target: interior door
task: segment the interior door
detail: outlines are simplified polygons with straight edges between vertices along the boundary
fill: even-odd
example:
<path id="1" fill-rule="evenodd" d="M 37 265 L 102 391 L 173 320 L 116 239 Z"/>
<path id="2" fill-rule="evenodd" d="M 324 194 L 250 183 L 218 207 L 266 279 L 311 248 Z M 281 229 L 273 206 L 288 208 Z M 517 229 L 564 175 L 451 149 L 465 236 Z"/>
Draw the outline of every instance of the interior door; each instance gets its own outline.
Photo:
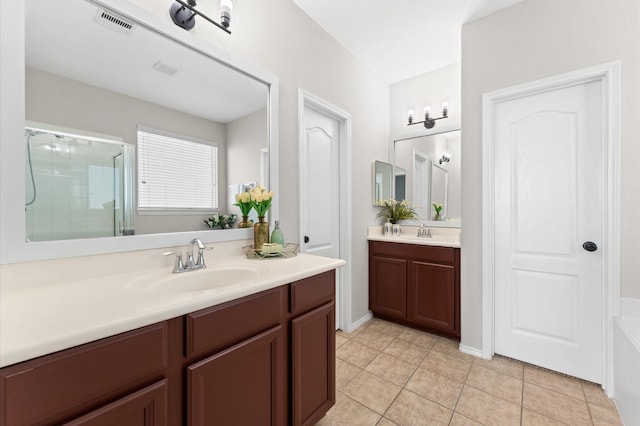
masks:
<path id="1" fill-rule="evenodd" d="M 605 155 L 603 151 L 602 98 L 601 82 L 597 81 L 501 102 L 496 105 L 495 165 L 495 352 L 601 384 L 603 370 L 602 343 L 603 246 L 603 191 Z"/>
<path id="2" fill-rule="evenodd" d="M 301 146 L 300 183 L 301 187 L 300 198 L 301 244 L 301 252 L 335 258 L 340 258 L 340 156 L 340 122 L 336 119 L 315 109 L 304 106 L 304 136 Z M 340 308 L 339 274 L 336 278 L 336 296 L 337 304 L 336 315 L 339 316 Z M 338 316 L 335 324 L 340 324 Z"/>

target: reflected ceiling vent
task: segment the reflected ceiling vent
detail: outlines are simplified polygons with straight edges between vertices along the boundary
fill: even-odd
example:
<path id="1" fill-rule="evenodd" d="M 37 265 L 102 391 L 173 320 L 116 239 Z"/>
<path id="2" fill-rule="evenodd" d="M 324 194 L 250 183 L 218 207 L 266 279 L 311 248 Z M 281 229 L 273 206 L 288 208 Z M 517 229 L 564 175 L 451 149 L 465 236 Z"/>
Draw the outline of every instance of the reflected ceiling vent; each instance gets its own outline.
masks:
<path id="1" fill-rule="evenodd" d="M 161 61 L 157 61 L 153 66 L 152 68 L 157 71 L 171 76 L 175 74 L 175 73 L 179 70 Z"/>
<path id="2" fill-rule="evenodd" d="M 131 21 L 124 17 L 112 11 L 107 9 L 99 8 L 94 18 L 94 22 L 102 26 L 124 35 L 129 35 L 133 29 L 135 25 Z"/>

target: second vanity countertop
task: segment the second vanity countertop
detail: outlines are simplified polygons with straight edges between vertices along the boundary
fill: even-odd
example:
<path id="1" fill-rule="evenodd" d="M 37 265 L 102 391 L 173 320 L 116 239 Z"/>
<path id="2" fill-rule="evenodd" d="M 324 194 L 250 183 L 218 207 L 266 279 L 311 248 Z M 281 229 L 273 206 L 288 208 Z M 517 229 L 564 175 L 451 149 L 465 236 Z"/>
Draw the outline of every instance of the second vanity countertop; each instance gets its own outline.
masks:
<path id="1" fill-rule="evenodd" d="M 26 264 L 2 265 L 0 271 L 0 367 L 9 365 L 176 317 L 335 269 L 345 264 L 344 260 L 301 254 L 292 258 L 259 260 L 246 258 L 241 249 L 247 241 L 211 244 L 214 250 L 205 252 L 205 260 L 209 268 L 178 274 L 171 274 L 172 259 L 161 257 L 162 250 L 147 250 L 142 253 L 126 253 L 53 261 L 31 262 Z M 174 275 L 198 274 L 217 267 L 246 267 L 259 270 L 253 277 L 239 284 L 214 289 L 195 291 L 153 291 L 149 286 Z M 142 267 L 132 268 L 132 260 L 126 256 L 143 257 Z M 73 271 L 62 277 L 66 266 L 76 261 L 75 267 L 86 271 Z M 158 259 L 157 265 L 148 265 L 148 259 Z M 124 262 L 122 269 L 118 268 L 118 261 Z M 101 260 L 110 265 L 99 265 Z M 108 269 L 119 269 L 111 274 Z"/>
<path id="2" fill-rule="evenodd" d="M 418 227 L 414 226 L 402 225 L 402 233 L 398 236 L 387 236 L 383 235 L 383 226 L 370 226 L 367 230 L 367 239 L 370 241 L 378 241 L 398 243 L 437 246 L 445 247 L 460 248 L 461 228 L 443 228 L 427 227 L 431 232 L 432 238 L 422 237 L 417 237 Z"/>

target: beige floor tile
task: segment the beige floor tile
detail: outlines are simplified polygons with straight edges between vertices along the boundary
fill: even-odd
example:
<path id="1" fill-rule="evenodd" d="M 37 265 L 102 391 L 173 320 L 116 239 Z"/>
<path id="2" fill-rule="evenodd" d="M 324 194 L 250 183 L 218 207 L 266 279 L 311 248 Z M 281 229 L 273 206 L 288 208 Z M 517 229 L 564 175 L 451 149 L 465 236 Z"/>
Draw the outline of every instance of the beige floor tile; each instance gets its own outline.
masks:
<path id="1" fill-rule="evenodd" d="M 603 389 L 598 385 L 592 383 L 582 382 L 582 387 L 585 394 L 586 399 L 588 403 L 593 404 L 599 405 L 608 408 L 616 408 L 613 399 L 609 398 L 605 393 Z"/>
<path id="2" fill-rule="evenodd" d="M 457 413 L 454 413 L 451 421 L 449 425 L 452 426 L 481 426 L 482 424 L 466 417 L 456 412 Z"/>
<path id="3" fill-rule="evenodd" d="M 349 341 L 349 339 L 340 334 L 336 333 L 335 339 L 336 341 L 336 348 L 338 348 L 344 344 L 345 343 Z"/>
<path id="4" fill-rule="evenodd" d="M 365 369 L 365 370 L 381 378 L 400 386 L 404 386 L 418 366 L 381 352 Z"/>
<path id="5" fill-rule="evenodd" d="M 567 423 L 574 425 L 584 425 L 591 424 L 590 416 L 586 401 L 573 398 L 557 392 L 529 383 L 525 382 L 524 385 L 523 407 L 533 410 L 548 417 Z"/>
<path id="6" fill-rule="evenodd" d="M 376 426 L 398 426 L 397 423 L 395 423 L 388 419 L 384 417 L 382 417 Z"/>
<path id="7" fill-rule="evenodd" d="M 491 360 L 487 360 L 479 358 L 474 359 L 473 363 L 500 373 L 505 374 L 521 380 L 523 379 L 524 371 L 524 365 L 522 362 L 501 356 L 495 355 Z"/>
<path id="8" fill-rule="evenodd" d="M 522 380 L 496 372 L 492 370 L 483 367 L 475 363 L 471 369 L 466 384 L 475 388 L 486 392 L 504 399 L 520 406 L 522 402 L 522 394 L 523 384 Z"/>
<path id="9" fill-rule="evenodd" d="M 368 328 L 354 336 L 352 340 L 377 350 L 380 351 L 384 350 L 394 339 L 394 337 L 384 333 L 375 330 L 370 328 Z"/>
<path id="10" fill-rule="evenodd" d="M 353 399 L 367 407 L 382 415 L 392 403 L 402 388 L 399 386 L 378 377 L 366 371 L 361 371 L 344 389 L 345 395 Z"/>
<path id="11" fill-rule="evenodd" d="M 336 358 L 336 390 L 341 391 L 362 369 L 339 358 Z"/>
<path id="12" fill-rule="evenodd" d="M 399 425 L 448 425 L 452 415 L 452 411 L 409 391 L 403 390 L 398 396 L 384 416 Z"/>
<path id="13" fill-rule="evenodd" d="M 399 338 L 398 337 L 385 348 L 383 352 L 416 365 L 420 364 L 430 350 L 421 346 Z"/>
<path id="14" fill-rule="evenodd" d="M 591 415 L 592 421 L 595 426 L 623 426 L 623 423 L 615 406 L 613 407 L 605 407 L 598 405 L 593 404 L 589 404 L 589 408 Z"/>
<path id="15" fill-rule="evenodd" d="M 585 399 L 580 380 L 568 377 L 540 368 L 529 366 L 525 366 L 524 379 L 525 382 L 529 383 L 567 395 L 577 399 Z"/>
<path id="16" fill-rule="evenodd" d="M 397 337 L 420 346 L 426 349 L 431 349 L 435 344 L 438 340 L 438 337 L 421 331 L 409 328 L 405 328 Z"/>
<path id="17" fill-rule="evenodd" d="M 458 360 L 450 358 L 439 352 L 431 351 L 425 358 L 420 365 L 420 367 L 430 370 L 461 383 L 465 382 L 472 364 L 468 362 Z"/>
<path id="18" fill-rule="evenodd" d="M 469 418 L 477 421 L 486 425 L 519 425 L 521 417 L 521 407 L 517 405 L 495 396 L 465 385 L 458 401 L 455 411 Z"/>
<path id="19" fill-rule="evenodd" d="M 474 361 L 476 357 L 459 351 L 457 342 L 451 343 L 452 341 L 444 339 L 439 339 L 435 344 L 432 349 L 432 351 L 440 352 L 447 356 L 451 358 L 470 363 Z"/>
<path id="20" fill-rule="evenodd" d="M 361 332 L 363 328 L 361 327 L 358 328 L 350 332 L 342 331 L 344 330 L 339 330 L 335 333 L 348 339 L 350 339 L 360 332 Z"/>
<path id="21" fill-rule="evenodd" d="M 421 368 L 418 368 L 404 388 L 425 398 L 451 409 L 454 408 L 461 392 L 463 385 L 435 372 Z"/>
<path id="22" fill-rule="evenodd" d="M 336 357 L 359 367 L 362 368 L 366 367 L 380 352 L 357 342 L 351 340 L 336 350 Z"/>
<path id="23" fill-rule="evenodd" d="M 401 325 L 386 321 L 375 318 L 371 319 L 373 320 L 368 321 L 365 325 L 367 329 L 372 330 L 383 333 L 395 338 L 406 328 Z"/>
<path id="24" fill-rule="evenodd" d="M 522 426 L 561 426 L 566 424 L 563 423 L 528 409 L 523 409 L 522 418 Z"/>
<path id="25" fill-rule="evenodd" d="M 360 426 L 373 426 L 377 424 L 381 416 L 366 407 L 351 399 L 339 393 L 335 406 L 331 408 L 327 414 L 316 426 L 343 426 L 347 425 Z"/>

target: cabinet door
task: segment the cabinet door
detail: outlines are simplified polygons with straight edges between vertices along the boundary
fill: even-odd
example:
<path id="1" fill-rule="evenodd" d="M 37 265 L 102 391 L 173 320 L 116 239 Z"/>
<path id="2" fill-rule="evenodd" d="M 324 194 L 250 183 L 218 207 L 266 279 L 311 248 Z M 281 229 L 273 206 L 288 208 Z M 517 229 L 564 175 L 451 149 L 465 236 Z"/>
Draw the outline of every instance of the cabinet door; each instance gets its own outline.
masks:
<path id="1" fill-rule="evenodd" d="M 331 302 L 292 320 L 292 381 L 293 425 L 312 425 L 319 421 L 335 403 L 335 302 Z"/>
<path id="2" fill-rule="evenodd" d="M 123 426 L 167 426 L 167 381 L 166 379 L 118 400 L 104 407 L 99 409 L 68 423 L 64 423 L 68 426 L 110 426 L 114 425 Z"/>
<path id="3" fill-rule="evenodd" d="M 214 425 L 279 425 L 285 422 L 287 401 L 286 384 L 286 338 L 284 328 L 279 325 L 271 329 L 193 365 L 187 368 L 187 408 L 189 425 L 207 426 Z"/>
<path id="4" fill-rule="evenodd" d="M 401 319 L 405 319 L 407 314 L 406 295 L 406 275 L 407 261 L 402 259 L 377 256 L 370 256 L 370 308 L 373 312 Z"/>
<path id="5" fill-rule="evenodd" d="M 455 308 L 456 304 L 455 285 L 455 269 L 453 265 L 445 265 L 432 263 L 412 261 L 410 265 L 409 280 L 409 302 L 408 316 L 410 321 L 423 326 L 455 335 L 456 327 L 456 315 Z"/>

